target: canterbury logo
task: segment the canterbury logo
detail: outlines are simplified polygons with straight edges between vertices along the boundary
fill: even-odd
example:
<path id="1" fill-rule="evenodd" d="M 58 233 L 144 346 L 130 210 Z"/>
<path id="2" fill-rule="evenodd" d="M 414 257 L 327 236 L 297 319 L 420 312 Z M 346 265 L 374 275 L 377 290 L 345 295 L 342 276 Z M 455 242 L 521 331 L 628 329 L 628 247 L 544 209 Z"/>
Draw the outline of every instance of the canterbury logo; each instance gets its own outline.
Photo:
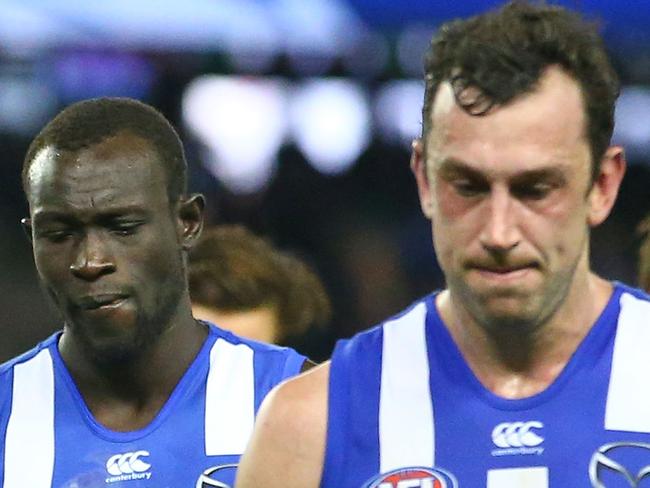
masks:
<path id="1" fill-rule="evenodd" d="M 151 465 L 142 460 L 143 457 L 148 457 L 150 453 L 143 450 L 134 452 L 130 452 L 122 454 L 117 454 L 109 458 L 106 464 L 106 469 L 108 473 L 114 476 L 127 475 L 138 473 L 142 473 L 150 469 Z"/>
<path id="2" fill-rule="evenodd" d="M 534 447 L 539 445 L 545 440 L 533 430 L 544 428 L 543 424 L 538 421 L 529 421 L 527 422 L 522 422 L 502 423 L 498 425 L 493 429 L 492 436 L 493 443 L 500 448 Z"/>

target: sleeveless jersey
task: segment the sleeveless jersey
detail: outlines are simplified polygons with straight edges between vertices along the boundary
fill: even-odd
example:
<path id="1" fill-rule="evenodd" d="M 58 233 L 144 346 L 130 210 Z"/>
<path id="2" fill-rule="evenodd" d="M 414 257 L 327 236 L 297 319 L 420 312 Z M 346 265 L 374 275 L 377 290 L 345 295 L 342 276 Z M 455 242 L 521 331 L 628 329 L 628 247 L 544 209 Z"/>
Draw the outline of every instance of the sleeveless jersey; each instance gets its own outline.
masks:
<path id="1" fill-rule="evenodd" d="M 528 398 L 511 400 L 498 397 L 485 388 L 470 370 L 436 311 L 434 294 L 414 304 L 407 311 L 373 329 L 337 344 L 331 361 L 327 444 L 321 488 L 480 488 L 577 488 L 650 487 L 650 298 L 642 292 L 617 283 L 606 308 L 555 381 L 542 392 Z"/>
<path id="2" fill-rule="evenodd" d="M 272 387 L 283 380 L 298 373 L 305 359 L 293 350 L 245 340 L 210 324 L 208 337 L 197 355 L 154 420 L 143 429 L 129 432 L 118 432 L 107 429 L 96 421 L 83 400 L 59 354 L 57 345 L 60 332 L 54 335 L 27 353 L 0 366 L 0 488 L 184 488 L 231 487 L 234 483 L 235 468 L 251 434 L 255 415 L 262 400 Z"/>

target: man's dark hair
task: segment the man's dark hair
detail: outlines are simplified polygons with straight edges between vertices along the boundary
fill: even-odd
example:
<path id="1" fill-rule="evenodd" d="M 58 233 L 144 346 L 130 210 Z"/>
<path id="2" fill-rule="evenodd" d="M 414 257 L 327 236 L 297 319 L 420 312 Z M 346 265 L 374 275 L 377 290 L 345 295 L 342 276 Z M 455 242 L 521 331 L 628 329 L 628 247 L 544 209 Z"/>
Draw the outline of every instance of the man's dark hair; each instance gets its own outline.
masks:
<path id="1" fill-rule="evenodd" d="M 586 111 L 587 135 L 592 155 L 592 177 L 597 176 L 600 161 L 610 143 L 614 124 L 614 106 L 619 93 L 619 82 L 595 25 L 584 20 L 580 16 L 561 7 L 542 4 L 535 4 L 516 0 L 508 3 L 499 9 L 464 20 L 457 20 L 444 24 L 433 39 L 425 58 L 425 93 L 423 109 L 423 139 L 429 133 L 433 100 L 439 85 L 446 80 L 451 83 L 458 104 L 469 114 L 479 116 L 488 113 L 492 107 L 505 104 L 522 94 L 534 91 L 545 69 L 557 64 L 580 84 Z"/>
<path id="2" fill-rule="evenodd" d="M 182 144 L 178 135 L 172 126 L 162 114 L 152 107 L 134 99 L 117 97 L 90 99 L 78 102 L 67 107 L 45 126 L 32 142 L 24 159 L 22 173 L 23 187 L 27 195 L 29 190 L 28 174 L 31 164 L 37 155 L 43 148 L 52 147 L 57 150 L 74 152 L 91 147 L 110 137 L 122 132 L 133 134 L 151 143 L 159 157 L 167 177 L 167 191 L 170 203 L 175 203 L 186 190 L 187 167 Z"/>
<path id="3" fill-rule="evenodd" d="M 276 311 L 280 333 L 279 341 L 283 342 L 286 338 L 299 335 L 314 326 L 321 326 L 328 322 L 331 314 L 330 301 L 319 278 L 303 261 L 292 255 L 278 250 L 268 241 L 240 226 L 222 225 L 204 231 L 200 240 L 191 251 L 189 257 L 189 284 L 191 300 L 195 303 L 223 312 L 236 312 L 252 310 L 264 306 L 270 306 Z"/>

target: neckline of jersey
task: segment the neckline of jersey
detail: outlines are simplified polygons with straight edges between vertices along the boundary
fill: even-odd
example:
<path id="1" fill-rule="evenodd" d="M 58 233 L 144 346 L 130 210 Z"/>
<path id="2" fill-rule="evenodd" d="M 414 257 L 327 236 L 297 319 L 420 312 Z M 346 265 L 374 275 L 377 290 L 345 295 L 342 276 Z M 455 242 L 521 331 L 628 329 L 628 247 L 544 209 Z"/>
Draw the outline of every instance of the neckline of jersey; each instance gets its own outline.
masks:
<path id="1" fill-rule="evenodd" d="M 140 429 L 123 432 L 110 429 L 104 426 L 96 420 L 79 391 L 73 379 L 58 350 L 58 341 L 62 333 L 58 332 L 58 337 L 50 344 L 50 350 L 55 366 L 55 375 L 60 375 L 73 398 L 73 402 L 87 425 L 95 434 L 104 439 L 113 442 L 131 442 L 147 436 L 157 429 L 164 421 L 174 407 L 190 388 L 196 376 L 195 372 L 205 363 L 204 357 L 209 354 L 211 348 L 219 336 L 217 329 L 209 324 L 209 332 L 201 348 L 187 369 L 183 374 L 167 400 L 149 424 Z"/>
<path id="2" fill-rule="evenodd" d="M 554 381 L 542 391 L 528 397 L 516 399 L 510 399 L 499 396 L 491 391 L 482 384 L 468 365 L 439 314 L 435 303 L 435 299 L 438 293 L 431 294 L 427 299 L 426 333 L 427 343 L 427 351 L 430 365 L 439 362 L 447 363 L 445 367 L 441 368 L 448 379 L 454 382 L 459 380 L 485 402 L 498 409 L 512 411 L 530 409 L 553 399 L 566 385 L 580 368 L 587 366 L 590 355 L 595 352 L 602 351 L 609 337 L 615 332 L 616 318 L 620 309 L 620 298 L 625 289 L 615 281 L 613 291 L 605 307 L 590 330 L 580 343 L 563 369 Z M 434 387 L 430 385 L 433 392 Z M 452 370 L 454 375 L 452 379 Z"/>

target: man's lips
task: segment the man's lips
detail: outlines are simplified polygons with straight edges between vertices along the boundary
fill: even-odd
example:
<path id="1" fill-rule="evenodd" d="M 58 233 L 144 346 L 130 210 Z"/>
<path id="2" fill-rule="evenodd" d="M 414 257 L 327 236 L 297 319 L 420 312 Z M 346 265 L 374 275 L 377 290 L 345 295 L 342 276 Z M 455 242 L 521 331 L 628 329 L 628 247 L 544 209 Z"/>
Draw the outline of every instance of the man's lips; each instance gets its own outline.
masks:
<path id="1" fill-rule="evenodd" d="M 79 309 L 87 310 L 94 310 L 112 308 L 119 306 L 128 296 L 124 294 L 116 293 L 105 293 L 107 294 L 88 295 L 81 298 L 78 302 Z"/>
<path id="2" fill-rule="evenodd" d="M 531 272 L 539 269 L 538 265 L 534 263 L 521 263 L 504 265 L 488 264 L 481 264 L 470 265 L 470 270 L 476 272 L 480 275 L 490 279 L 503 280 L 509 280 L 521 278 Z"/>
<path id="3" fill-rule="evenodd" d="M 472 268 L 482 272 L 500 274 L 506 274 L 534 269 L 537 269 L 537 267 L 533 265 L 525 265 L 523 266 L 512 266 L 504 267 L 482 266 L 475 266 Z"/>

